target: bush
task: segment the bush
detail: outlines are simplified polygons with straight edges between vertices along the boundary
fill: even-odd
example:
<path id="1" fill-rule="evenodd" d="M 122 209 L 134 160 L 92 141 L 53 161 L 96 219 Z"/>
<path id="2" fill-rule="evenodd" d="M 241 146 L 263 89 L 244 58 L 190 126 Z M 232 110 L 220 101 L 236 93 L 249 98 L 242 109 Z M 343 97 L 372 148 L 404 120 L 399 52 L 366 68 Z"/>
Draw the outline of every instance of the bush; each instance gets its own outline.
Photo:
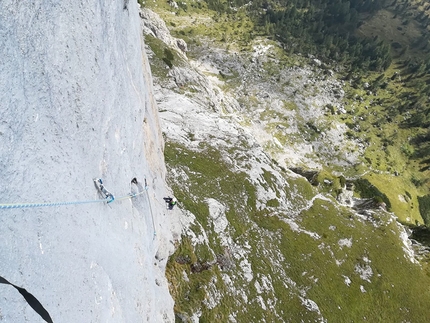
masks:
<path id="1" fill-rule="evenodd" d="M 419 206 L 419 210 L 422 217 L 426 226 L 430 226 L 430 195 L 424 195 L 426 196 L 418 197 Z"/>
<path id="2" fill-rule="evenodd" d="M 339 182 L 341 187 L 345 187 L 346 183 L 346 180 L 344 176 L 340 176 L 339 178 Z"/>
<path id="3" fill-rule="evenodd" d="M 387 210 L 390 210 L 391 206 L 391 204 L 387 196 L 381 192 L 373 185 L 366 179 L 359 179 L 354 183 L 355 185 L 355 191 L 363 198 L 370 198 L 374 199 L 374 201 L 378 203 L 383 202 L 386 204 Z"/>

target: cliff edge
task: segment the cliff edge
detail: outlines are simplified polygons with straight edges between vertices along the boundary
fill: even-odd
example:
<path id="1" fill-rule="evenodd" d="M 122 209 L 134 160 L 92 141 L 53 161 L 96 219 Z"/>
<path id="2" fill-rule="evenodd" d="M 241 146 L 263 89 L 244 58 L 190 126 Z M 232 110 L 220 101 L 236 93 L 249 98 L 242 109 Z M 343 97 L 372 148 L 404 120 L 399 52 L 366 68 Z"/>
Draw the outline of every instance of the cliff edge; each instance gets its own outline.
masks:
<path id="1" fill-rule="evenodd" d="M 0 53 L 2 60 L 0 67 L 0 203 L 18 205 L 29 203 L 65 203 L 57 206 L 2 208 L 0 212 L 0 276 L 30 292 L 45 308 L 54 322 L 173 322 L 173 301 L 169 294 L 164 273 L 167 258 L 173 249 L 173 232 L 163 198 L 169 193 L 164 181 L 165 171 L 162 136 L 153 97 L 151 76 L 144 51 L 137 3 L 126 1 L 57 2 L 36 0 L 30 3 L 13 0 L 0 2 Z M 0 322 L 42 322 L 41 318 L 12 286 L 0 284 Z M 103 198 L 94 186 L 93 178 L 102 178 L 105 185 L 117 198 L 113 203 L 66 203 L 99 200 Z M 129 193 L 142 193 L 130 199 Z M 135 177 L 138 184 L 131 183 Z"/>

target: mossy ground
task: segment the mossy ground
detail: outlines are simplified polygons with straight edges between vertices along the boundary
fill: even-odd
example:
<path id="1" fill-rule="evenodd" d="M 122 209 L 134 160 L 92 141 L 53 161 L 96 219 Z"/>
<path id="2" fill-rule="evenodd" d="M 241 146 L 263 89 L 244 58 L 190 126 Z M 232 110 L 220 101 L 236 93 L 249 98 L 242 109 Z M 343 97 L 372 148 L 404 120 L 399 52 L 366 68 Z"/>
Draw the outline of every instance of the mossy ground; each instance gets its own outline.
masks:
<path id="1" fill-rule="evenodd" d="M 394 8 L 388 8 L 377 11 L 372 17 L 363 17 L 364 22 L 358 30 L 357 34 L 366 37 L 374 37 L 376 36 L 390 44 L 397 43 L 392 48 L 393 54 L 397 57 L 414 54 L 415 55 L 421 55 L 420 51 L 414 49 L 413 43 L 421 37 L 421 26 L 415 21 L 413 19 L 407 18 L 402 15 L 396 14 Z"/>
<path id="2" fill-rule="evenodd" d="M 177 67 L 185 66 L 185 62 L 184 58 L 179 55 L 176 51 L 170 48 L 163 42 L 157 38 L 150 35 L 146 35 L 145 39 L 145 43 L 151 50 L 154 56 L 149 60 L 152 73 L 160 80 L 166 80 L 169 70 L 174 66 L 179 66 Z"/>
<path id="3" fill-rule="evenodd" d="M 228 322 L 231 315 L 239 322 L 314 322 L 323 317 L 329 322 L 426 322 L 430 297 L 428 270 L 411 262 L 405 254 L 403 244 L 399 237 L 399 226 L 384 211 L 375 211 L 367 221 L 350 210 L 338 206 L 334 200 L 336 193 L 344 184 L 344 178 L 333 174 L 340 170 L 325 166 L 317 177 L 318 187 L 313 186 L 303 178 L 291 177 L 274 165 L 262 172 L 257 184 L 248 173 L 254 167 L 246 161 L 253 159 L 233 148 L 214 147 L 206 143 L 193 150 L 169 140 L 166 144 L 165 154 L 167 166 L 183 176 L 167 178 L 181 207 L 195 215 L 196 220 L 191 229 L 199 236 L 206 235 L 207 239 L 192 243 L 190 236 L 184 236 L 168 263 L 166 274 L 170 282 L 178 321 L 200 312 L 200 322 Z M 345 122 L 350 126 L 350 137 L 361 141 L 366 147 L 361 163 L 349 169 L 341 169 L 344 175 L 351 178 L 362 177 L 377 189 L 373 193 L 388 199 L 390 208 L 403 223 L 424 223 L 419 210 L 427 207 L 427 192 L 426 171 L 418 171 L 421 160 L 417 158 L 412 139 L 420 130 L 403 126 L 405 116 L 390 106 L 396 102 L 394 97 L 415 89 L 406 87 L 396 75 L 399 67 L 396 60 L 380 79 L 382 73 L 367 73 L 347 79 L 345 107 L 347 114 L 331 113 L 327 119 Z M 230 15 L 220 15 L 207 8 L 204 2 L 183 2 L 179 9 L 174 10 L 165 3 L 154 2 L 176 35 L 197 47 L 202 39 L 212 39 L 217 46 L 229 50 L 248 50 L 250 42 L 255 36 L 252 23 L 241 11 Z M 225 207 L 228 227 L 225 233 L 231 237 L 231 245 L 227 248 L 220 239 L 209 216 L 208 198 L 215 199 Z M 297 138 L 279 133 L 274 135 L 282 144 L 299 140 L 314 140 L 319 135 L 303 122 L 308 137 Z M 276 112 L 266 109 L 261 116 L 273 131 L 284 124 L 276 120 L 283 117 Z M 302 57 L 278 53 L 277 59 L 291 66 L 309 61 Z M 220 76 L 225 82 L 225 91 L 234 88 L 240 75 L 233 74 L 227 77 Z M 166 55 L 162 44 L 152 43 L 160 65 Z M 259 106 L 259 99 L 253 94 L 243 102 L 250 108 Z M 276 76 L 276 67 L 272 64 L 264 64 L 268 79 Z M 273 193 L 273 197 L 263 201 L 258 195 L 258 187 Z M 310 299 L 318 305 L 320 313 L 305 306 L 303 299 Z M 226 155 L 240 158 L 242 169 L 233 166 Z M 253 271 L 250 282 L 244 273 L 244 259 Z M 298 108 L 294 102 L 285 100 L 285 109 L 293 111 Z M 359 270 L 371 268 L 372 276 L 361 278 Z M 233 257 L 235 250 L 245 250 L 241 256 Z M 252 123 L 245 115 L 244 125 Z M 189 56 L 197 55 L 197 51 L 190 51 Z M 313 199 L 318 193 L 325 198 Z"/>
<path id="4" fill-rule="evenodd" d="M 244 8 L 230 14 L 221 14 L 209 8 L 206 2 L 202 1 L 197 2 L 193 1 L 181 1 L 179 7 L 175 9 L 169 5 L 167 1 L 163 2 L 147 2 L 145 6 L 157 12 L 168 23 L 173 35 L 183 39 L 189 44 L 198 44 L 201 38 L 207 38 L 216 43 L 218 48 L 222 48 L 236 50 L 242 50 L 249 49 L 250 40 L 257 36 L 255 32 L 254 24 L 248 16 Z"/>
<path id="5" fill-rule="evenodd" d="M 401 222 L 407 223 L 418 224 L 416 225 L 424 224 L 419 208 L 419 204 L 417 196 L 419 196 L 417 189 L 409 180 L 399 176 L 380 174 L 371 173 L 365 176 L 365 177 L 384 194 L 385 194 L 390 202 L 390 210 L 395 213 Z"/>
<path id="6" fill-rule="evenodd" d="M 304 295 L 318 304 L 321 315 L 329 321 L 348 321 L 399 322 L 405 320 L 413 322 L 424 322 L 427 316 L 427 305 L 430 300 L 429 279 L 418 265 L 411 263 L 404 253 L 402 243 L 399 239 L 399 226 L 384 212 L 374 214 L 372 221 L 364 221 L 346 208 L 337 207 L 335 202 L 317 198 L 309 208 L 304 208 L 294 219 L 300 230 L 295 230 L 288 224 L 291 214 L 282 213 L 279 201 L 273 201 L 264 209 L 257 209 L 257 194 L 246 172 L 233 172 L 229 164 L 222 158 L 223 153 L 208 145 L 202 146 L 202 150 L 192 151 L 173 142 L 167 142 L 165 155 L 168 166 L 185 172 L 189 179 L 185 183 L 169 177 L 170 183 L 180 201 L 180 206 L 192 212 L 209 238 L 207 245 L 193 245 L 188 237 L 184 237 L 169 261 L 166 274 L 170 281 L 172 294 L 176 301 L 174 310 L 182 317 L 201 311 L 201 322 L 225 320 L 232 314 L 237 321 L 296 322 L 302 320 L 316 321 L 320 314 L 306 309 L 301 300 Z M 216 238 L 208 213 L 205 198 L 213 198 L 227 206 L 228 230 L 231 234 L 236 246 L 248 246 L 247 261 L 251 264 L 253 278 L 249 283 L 243 277 L 239 259 L 231 258 L 232 266 L 223 270 L 216 260 L 216 256 L 224 253 L 224 249 Z M 308 202 L 317 192 L 307 181 L 286 178 L 289 183 L 288 188 L 280 184 L 276 176 L 266 169 L 261 178 L 261 185 L 268 190 L 288 191 L 290 200 L 307 195 Z M 372 273 L 368 281 L 361 278 L 356 269 L 371 267 Z M 193 267 L 196 263 L 212 265 L 200 272 L 193 272 Z M 208 305 L 207 300 L 213 298 L 218 295 L 213 307 Z M 271 285 L 266 289 L 260 288 L 264 282 Z M 350 243 L 342 244 L 347 239 Z"/>
<path id="7" fill-rule="evenodd" d="M 395 76 L 396 71 L 390 68 L 383 74 L 371 73 L 365 77 L 360 79 L 360 82 L 347 89 L 348 97 L 347 102 L 350 113 L 342 118 L 351 129 L 350 135 L 362 141 L 367 146 L 363 158 L 365 173 L 370 169 L 373 174 L 373 184 L 386 193 L 393 205 L 393 211 L 402 221 L 414 223 L 423 223 L 422 216 L 419 212 L 418 197 L 428 194 L 430 187 L 426 179 L 430 173 L 428 169 L 422 167 L 424 158 L 417 153 L 414 139 L 423 131 L 417 127 L 405 127 L 405 121 L 411 112 L 405 111 L 399 113 L 397 106 L 407 104 L 405 93 L 415 93 L 415 89 L 406 87 Z M 408 192 L 410 196 L 403 201 L 404 192 Z M 404 101 L 398 103 L 402 96 Z"/>

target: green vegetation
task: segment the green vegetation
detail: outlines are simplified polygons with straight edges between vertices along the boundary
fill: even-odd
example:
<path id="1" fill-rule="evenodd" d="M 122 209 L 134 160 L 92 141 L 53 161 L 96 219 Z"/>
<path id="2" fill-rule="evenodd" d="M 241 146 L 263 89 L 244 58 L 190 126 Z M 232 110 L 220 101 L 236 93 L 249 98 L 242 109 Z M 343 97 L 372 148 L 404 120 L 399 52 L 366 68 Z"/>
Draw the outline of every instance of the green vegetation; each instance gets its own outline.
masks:
<path id="1" fill-rule="evenodd" d="M 419 197 L 418 198 L 420 212 L 423 218 L 426 225 L 429 226 L 430 226 L 430 195 L 425 195 L 427 196 Z"/>
<path id="2" fill-rule="evenodd" d="M 262 35 L 275 37 L 282 42 L 286 53 L 311 53 L 322 59 L 334 59 L 336 64 L 341 63 L 344 69 L 341 75 L 352 85 L 347 89 L 347 106 L 351 114 L 342 118 L 351 128 L 350 136 L 361 140 L 369 145 L 364 157 L 369 166 L 379 171 L 394 173 L 412 174 L 422 195 L 428 193 L 430 189 L 429 181 L 425 181 L 430 173 L 430 90 L 429 82 L 430 62 L 427 55 L 430 49 L 428 28 L 429 14 L 424 4 L 407 1 L 352 1 L 332 0 L 323 3 L 319 1 L 254 1 L 248 6 L 246 1 L 237 0 L 229 2 L 207 0 L 208 10 L 215 10 L 224 21 L 238 21 L 245 14 L 253 20 L 254 31 L 253 35 Z M 278 137 L 282 144 L 286 142 L 286 138 Z M 267 66 L 269 75 L 272 67 Z"/>
<path id="3" fill-rule="evenodd" d="M 361 17 L 364 13 L 369 14 L 373 13 L 382 7 L 384 1 L 353 1 L 331 0 L 324 2 L 315 0 L 307 1 L 300 0 L 290 1 L 283 1 L 259 0 L 248 3 L 242 0 L 226 1 L 217 1 L 207 0 L 208 8 L 223 14 L 234 15 L 238 12 L 245 11 L 251 17 L 255 25 L 255 34 L 264 35 L 275 38 L 283 42 L 286 50 L 290 53 L 294 52 L 315 54 L 321 57 L 332 58 L 355 67 L 364 65 L 371 69 L 378 70 L 387 68 L 391 62 L 390 48 L 385 41 L 375 38 L 363 38 L 357 37 L 356 32 L 362 21 Z"/>
<path id="4" fill-rule="evenodd" d="M 248 112 L 258 109 L 266 130 L 282 145 L 315 142 L 322 139 L 321 134 L 329 129 L 332 121 L 343 121 L 349 128 L 347 136 L 364 146 L 361 162 L 350 168 L 330 165 L 330 158 L 336 158 L 334 153 L 318 156 L 326 164 L 307 181 L 304 177 L 293 177 L 284 169 L 269 162 L 264 168 L 252 164 L 253 157 L 246 151 L 251 147 L 215 147 L 203 142 L 195 150 L 168 140 L 165 149 L 166 163 L 170 171 L 168 180 L 181 207 L 196 216 L 191 234 L 183 236 L 168 263 L 166 273 L 170 283 L 178 321 L 185 321 L 195 313 L 201 313 L 200 322 L 228 322 L 231 315 L 239 322 L 319 321 L 323 317 L 329 322 L 426 322 L 428 315 L 430 276 L 428 255 L 421 259 L 421 266 L 410 261 L 399 238 L 400 225 L 378 207 L 383 205 L 414 230 L 413 238 L 428 244 L 428 229 L 419 225 L 430 225 L 430 88 L 428 50 L 428 7 L 423 3 L 408 1 L 355 1 L 331 0 L 324 2 L 313 0 L 276 1 L 272 0 L 184 1 L 175 9 L 166 2 L 149 2 L 145 5 L 153 7 L 165 18 L 174 35 L 184 39 L 191 49 L 189 57 L 196 57 L 205 41 L 228 52 L 246 52 L 255 41 L 268 37 L 275 48 L 269 55 L 272 61 L 262 62 L 262 79 L 281 81 L 277 68 L 308 65 L 305 53 L 322 60 L 322 69 L 344 80 L 345 95 L 342 109 L 329 103 L 323 121 L 306 120 L 301 116 L 294 116 L 300 135 L 290 134 L 282 130 L 291 120 L 280 110 L 272 109 L 254 91 L 236 99 Z M 182 64 L 181 58 L 157 40 L 148 38 L 147 42 L 154 53 L 153 74 L 165 79 L 169 69 Z M 373 199 L 373 209 L 368 212 L 354 212 L 337 204 L 334 199 L 351 182 L 355 187 L 355 197 Z M 217 75 L 227 92 L 240 85 L 242 75 L 227 68 Z M 211 206 L 214 200 L 221 205 L 221 214 L 229 223 L 222 233 L 216 232 Z M 286 112 L 292 113 L 300 109 L 295 98 L 282 100 Z M 254 116 L 244 115 L 243 126 L 250 125 Z M 320 312 L 311 309 L 306 299 L 315 301 Z M 271 152 L 282 150 L 276 144 L 269 147 Z M 309 95 L 304 89 L 293 95 Z M 191 132 L 188 138 L 195 141 Z"/>
<path id="5" fill-rule="evenodd" d="M 402 223 L 418 224 L 423 224 L 423 213 L 420 213 L 419 204 L 418 200 L 420 195 L 419 191 L 414 184 L 411 183 L 408 179 L 401 176 L 397 176 L 380 174 L 370 174 L 365 176 L 365 180 L 372 184 L 383 196 L 383 201 L 385 202 L 392 212 L 394 212 Z M 389 204 L 386 201 L 388 198 Z"/>
<path id="6" fill-rule="evenodd" d="M 383 171 L 400 171 L 404 165 L 396 165 L 398 150 L 407 156 L 401 160 L 416 159 L 423 169 L 430 166 L 430 133 L 427 129 L 430 124 L 430 88 L 428 81 L 430 62 L 426 54 L 430 50 L 429 37 L 425 30 L 429 18 L 425 6 L 406 1 L 352 1 L 332 0 L 322 3 L 316 0 L 275 1 L 257 0 L 248 5 L 246 1 L 216 1 L 208 0 L 203 2 L 182 1 L 175 11 L 176 15 L 171 15 L 172 8 L 167 1 L 144 4 L 155 8 L 169 21 L 174 33 L 191 45 L 199 43 L 199 39 L 207 37 L 218 42 L 218 46 L 238 50 L 247 50 L 251 40 L 258 36 L 275 37 L 282 42 L 286 54 L 281 61 L 291 61 L 292 53 L 311 53 L 324 60 L 332 59 L 343 66 L 344 79 L 352 84 L 348 92 L 350 99 L 346 103 L 359 112 L 353 116 L 367 115 L 364 119 L 344 120 L 359 131 L 350 134 L 371 144 L 366 156 L 370 166 Z M 160 58 L 169 66 L 172 62 L 165 56 Z M 380 128 L 381 120 L 388 120 L 387 125 Z"/>
<path id="7" fill-rule="evenodd" d="M 185 182 L 172 177 L 168 178 L 182 207 L 196 215 L 193 231 L 198 236 L 205 232 L 209 240 L 193 244 L 188 236 L 183 236 L 174 254 L 169 260 L 166 272 L 175 301 L 175 311 L 178 321 L 186 321 L 193 313 L 201 312 L 200 322 L 227 321 L 230 314 L 239 322 L 269 320 L 273 322 L 308 320 L 312 322 L 318 320 L 319 314 L 305 306 L 304 297 L 314 301 L 318 306 L 322 316 L 329 321 L 337 321 L 340 317 L 345 321 L 357 321 L 392 322 L 407 320 L 414 322 L 424 322 L 427 317 L 427 305 L 430 300 L 430 278 L 415 264 L 405 257 L 402 243 L 399 239 L 399 226 L 391 220 L 388 214 L 380 211 L 374 214 L 370 222 L 359 219 L 349 209 L 337 207 L 334 201 L 323 199 L 316 199 L 307 207 L 316 192 L 314 187 L 302 178 L 293 179 L 286 177 L 281 181 L 280 173 L 263 168 L 258 185 L 278 197 L 266 201 L 266 209 L 256 207 L 261 201 L 249 175 L 241 172 L 233 172 L 227 161 L 222 158 L 224 153 L 206 144 L 200 146 L 198 151 L 194 151 L 171 141 L 166 142 L 165 154 L 168 165 L 188 178 Z M 229 225 L 222 235 L 231 236 L 232 240 L 228 245 L 221 243 L 208 210 L 208 198 L 216 199 L 226 207 L 225 215 Z M 294 201 L 298 214 L 285 214 L 279 202 L 285 193 L 288 201 Z M 359 186 L 363 195 L 383 195 L 364 180 Z M 331 179 L 341 186 L 347 181 L 342 177 L 336 178 L 328 173 L 321 173 L 318 177 L 320 181 Z M 237 250 L 243 250 L 243 257 L 238 257 Z M 246 269 L 246 262 L 250 271 L 247 278 Z M 294 218 L 294 225 L 287 224 Z"/>
<path id="8" fill-rule="evenodd" d="M 377 202 L 384 202 L 386 205 L 388 210 L 391 210 L 391 205 L 390 201 L 385 194 L 382 193 L 366 179 L 359 179 L 354 182 L 355 186 L 355 190 L 354 191 L 358 193 L 360 197 L 365 198 L 372 198 Z"/>
<path id="9" fill-rule="evenodd" d="M 145 42 L 150 48 L 154 55 L 150 60 L 150 64 L 152 73 L 156 76 L 161 79 L 166 79 L 169 71 L 173 66 L 184 66 L 184 58 L 180 56 L 177 52 L 169 48 L 165 43 L 158 39 L 148 34 L 145 38 Z"/>
<path id="10" fill-rule="evenodd" d="M 336 211 L 331 204 L 324 201 L 320 201 L 304 214 L 302 224 L 309 230 L 314 231 L 322 237 L 322 241 L 315 241 L 309 238 L 308 251 L 302 251 L 302 255 L 310 255 L 314 267 L 310 267 L 308 263 L 304 264 L 308 277 L 318 277 L 318 284 L 314 284 L 310 292 L 311 298 L 322 300 L 318 303 L 322 311 L 331 309 L 334 321 L 342 316 L 345 321 L 363 321 L 365 316 L 367 320 L 375 322 L 403 321 L 420 322 L 424 319 L 426 311 L 422 296 L 430 297 L 428 288 L 420 285 L 416 278 L 421 277 L 428 279 L 417 265 L 413 265 L 404 256 L 399 239 L 391 232 L 398 232 L 398 226 L 394 223 L 376 227 L 356 220 L 348 215 L 348 211 Z M 373 274 L 369 281 L 358 278 L 357 266 L 364 268 L 372 268 Z M 373 216 L 381 223 L 389 220 L 383 213 Z M 327 254 L 331 254 L 337 259 L 336 263 L 327 261 Z M 405 309 L 417 306 L 417 312 L 413 314 Z M 352 280 L 348 288 L 344 280 L 345 275 Z M 342 239 L 348 239 L 352 244 L 341 244 Z M 360 291 L 360 285 L 364 287 L 366 292 Z M 332 218 L 332 213 L 337 213 L 338 217 Z M 333 303 L 340 307 L 337 312 Z M 411 290 L 420 291 L 420 296 Z M 320 270 L 324 265 L 324 272 Z M 418 310 L 422 306 L 422 311 Z"/>

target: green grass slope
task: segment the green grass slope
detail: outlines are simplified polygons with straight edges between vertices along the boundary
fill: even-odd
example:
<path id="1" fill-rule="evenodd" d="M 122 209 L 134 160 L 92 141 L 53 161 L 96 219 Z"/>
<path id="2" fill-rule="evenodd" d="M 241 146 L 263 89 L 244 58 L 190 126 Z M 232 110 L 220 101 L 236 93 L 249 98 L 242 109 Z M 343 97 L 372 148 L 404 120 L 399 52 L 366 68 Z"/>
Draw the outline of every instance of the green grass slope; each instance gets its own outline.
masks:
<path id="1" fill-rule="evenodd" d="M 258 185 L 244 170 L 232 172 L 231 165 L 222 158 L 227 153 L 205 145 L 198 151 L 192 151 L 173 142 L 167 142 L 165 154 L 171 174 L 181 174 L 180 178 L 171 175 L 169 182 L 180 201 L 180 207 L 194 214 L 195 219 L 191 229 L 194 233 L 183 237 L 169 261 L 166 274 L 170 282 L 171 292 L 175 300 L 175 311 L 179 321 L 187 322 L 197 314 L 200 322 L 229 321 L 246 322 L 316 322 L 324 319 L 330 322 L 425 322 L 429 313 L 430 289 L 430 278 L 417 263 L 413 263 L 405 251 L 405 246 L 399 236 L 402 229 L 390 214 L 380 210 L 374 210 L 365 218 L 347 208 L 339 206 L 329 195 L 319 195 L 313 186 L 301 178 L 293 178 L 269 163 L 258 179 Z M 224 216 L 228 223 L 222 233 L 216 232 L 214 218 L 210 215 L 208 199 L 214 199 L 224 206 Z M 259 200 L 256 185 L 281 197 L 266 201 Z M 285 200 L 293 204 L 289 208 L 284 205 Z M 252 170 L 254 164 L 242 165 Z M 205 239 L 192 238 L 204 234 Z"/>
<path id="2" fill-rule="evenodd" d="M 390 16 L 392 8 L 386 8 L 367 16 L 357 32 L 359 37 L 372 37 L 376 29 L 384 29 L 379 35 L 383 40 L 396 39 L 401 47 L 393 46 L 393 63 L 384 71 L 370 71 L 335 68 L 336 63 L 326 60 L 320 68 L 311 68 L 314 77 L 325 83 L 331 73 L 343 83 L 344 95 L 336 105 L 328 104 L 321 118 L 310 121 L 303 117 L 310 108 L 298 98 L 319 96 L 320 88 L 309 83 L 299 87 L 300 79 L 286 81 L 279 71 L 309 66 L 314 59 L 284 51 L 278 42 L 264 39 L 264 33 L 250 17 L 245 6 L 223 13 L 217 12 L 206 2 L 182 1 L 176 10 L 166 2 L 146 3 L 163 17 L 174 35 L 187 41 L 189 48 L 188 57 L 198 59 L 207 44 L 234 57 L 245 57 L 257 41 L 273 46 L 268 59 L 259 66 L 259 82 L 272 89 L 283 86 L 281 90 L 295 95 L 279 99 L 280 104 L 267 103 L 261 96 L 261 88 L 255 90 L 247 83 L 247 96 L 241 96 L 245 71 L 254 72 L 250 63 L 242 59 L 242 67 L 223 56 L 216 56 L 222 73 L 207 72 L 207 77 L 217 78 L 224 93 L 235 96 L 241 107 L 240 123 L 248 130 L 258 122 L 265 134 L 277 139 L 263 147 L 272 157 L 280 156 L 281 146 L 314 143 L 315 150 L 306 157 L 320 166 L 308 180 L 280 166 L 285 160 L 275 161 L 245 140 L 223 138 L 224 145 L 210 135 L 203 140 L 200 133 L 188 132 L 189 145 L 174 137 L 166 137 L 165 157 L 169 172 L 167 180 L 185 213 L 183 220 L 188 224 L 174 254 L 170 257 L 166 273 L 175 302 L 175 314 L 180 322 L 426 322 L 430 312 L 430 282 L 427 257 L 421 257 L 421 264 L 415 260 L 404 228 L 399 222 L 412 226 L 430 222 L 429 176 L 426 131 L 421 124 L 411 123 L 422 109 L 414 101 L 425 93 L 427 76 L 423 71 L 414 70 L 413 61 L 407 62 L 407 54 L 418 49 L 402 52 L 418 35 L 421 25 L 411 22 L 405 27 L 403 18 Z M 147 43 L 155 54 L 150 62 L 153 73 L 160 84 L 168 84 L 174 67 L 191 68 L 185 60 L 177 56 L 156 39 L 147 38 Z M 338 121 L 348 127 L 345 141 L 337 146 L 319 148 L 318 144 Z M 368 198 L 367 208 L 355 209 L 339 203 L 336 199 L 346 193 L 345 182 L 355 184 L 355 198 Z M 199 97 L 205 90 L 190 81 L 174 91 L 190 98 Z M 346 153 L 359 155 L 358 163 L 347 164 L 338 162 Z M 298 125 L 295 133 L 285 131 L 294 122 Z M 381 202 L 385 202 L 388 212 L 381 208 Z M 403 37 L 397 37 L 397 32 L 404 32 Z M 303 174 L 307 164 L 301 164 Z"/>

